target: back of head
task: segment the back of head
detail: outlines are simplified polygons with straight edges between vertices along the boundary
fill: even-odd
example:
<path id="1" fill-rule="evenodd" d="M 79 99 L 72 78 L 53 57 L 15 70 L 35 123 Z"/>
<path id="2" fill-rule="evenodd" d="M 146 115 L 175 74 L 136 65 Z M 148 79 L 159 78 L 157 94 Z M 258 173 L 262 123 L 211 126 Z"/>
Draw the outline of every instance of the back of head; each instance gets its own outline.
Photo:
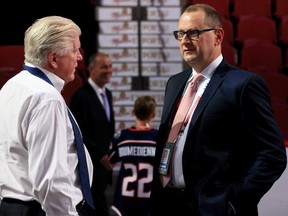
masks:
<path id="1" fill-rule="evenodd" d="M 150 96 L 141 96 L 137 98 L 135 102 L 133 111 L 135 114 L 136 118 L 142 121 L 148 120 L 150 119 L 152 114 L 156 111 L 156 102 L 154 98 Z"/>
<path id="2" fill-rule="evenodd" d="M 25 55 L 25 63 L 29 62 L 37 66 L 42 67 L 47 64 L 47 57 L 49 53 L 54 52 L 61 56 L 65 55 L 69 49 L 73 48 L 72 43 L 73 39 L 81 35 L 81 30 L 77 24 L 76 24 L 70 19 L 59 16 L 48 16 L 37 20 L 26 30 L 25 35 L 24 41 Z"/>

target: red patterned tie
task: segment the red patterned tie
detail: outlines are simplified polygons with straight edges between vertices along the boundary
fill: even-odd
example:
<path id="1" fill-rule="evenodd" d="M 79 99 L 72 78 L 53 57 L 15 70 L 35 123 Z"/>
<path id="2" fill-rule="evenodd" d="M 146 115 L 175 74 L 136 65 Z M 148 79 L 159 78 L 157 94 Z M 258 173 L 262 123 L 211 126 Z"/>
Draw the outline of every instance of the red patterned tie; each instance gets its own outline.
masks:
<path id="1" fill-rule="evenodd" d="M 197 91 L 197 87 L 199 82 L 200 82 L 203 77 L 200 73 L 194 76 L 192 80 L 189 84 L 186 91 L 182 98 L 177 111 L 174 118 L 171 130 L 170 131 L 168 138 L 168 142 L 171 143 L 175 144 L 175 141 L 180 132 L 181 128 L 185 122 L 187 123 L 189 119 L 188 111 L 192 105 L 193 100 Z M 169 182 L 171 177 L 171 162 L 169 162 L 170 166 L 168 166 L 168 171 L 167 175 L 164 175 L 160 174 L 160 179 L 162 183 L 163 187 L 165 187 Z M 169 159 L 170 161 L 172 156 L 172 154 Z M 191 110 L 190 114 L 193 111 Z M 170 153 L 173 154 L 173 151 Z M 166 156 L 162 156 L 162 158 L 164 157 Z"/>

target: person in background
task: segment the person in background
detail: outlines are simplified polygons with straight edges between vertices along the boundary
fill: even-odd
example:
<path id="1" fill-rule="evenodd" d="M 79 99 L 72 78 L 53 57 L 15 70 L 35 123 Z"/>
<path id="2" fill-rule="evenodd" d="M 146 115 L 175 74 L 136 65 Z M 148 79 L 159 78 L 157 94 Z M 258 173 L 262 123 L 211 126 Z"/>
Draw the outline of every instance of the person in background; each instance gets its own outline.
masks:
<path id="1" fill-rule="evenodd" d="M 79 50 L 81 45 L 80 40 L 81 30 L 72 20 L 58 16 L 47 16 L 37 20 L 26 30 L 24 39 L 25 55 L 25 63 L 23 70 L 6 82 L 0 92 L 0 204 L 0 216 L 50 216 L 63 215 L 68 216 L 85 215 L 86 203 L 82 194 L 78 164 L 85 159 L 88 166 L 84 167 L 90 174 L 90 182 L 92 182 L 92 162 L 86 149 L 82 142 L 80 143 L 84 149 L 84 157 L 80 159 L 77 154 L 78 145 L 75 141 L 72 119 L 73 119 L 61 94 L 64 85 L 73 80 L 78 61 L 82 60 L 82 56 Z M 86 186 L 90 190 L 89 180 Z"/>
<path id="2" fill-rule="evenodd" d="M 149 200 L 153 175 L 153 168 L 156 146 L 156 139 L 158 130 L 153 128 L 151 124 L 156 114 L 156 102 L 154 98 L 150 96 L 139 96 L 135 102 L 132 113 L 136 118 L 135 125 L 129 128 L 122 130 L 115 134 L 112 147 L 109 154 L 110 162 L 114 165 L 121 164 L 121 165 L 116 186 L 115 185 L 114 201 L 112 208 L 118 215 L 127 216 L 149 216 Z"/>
<path id="3" fill-rule="evenodd" d="M 229 216 L 258 216 L 257 204 L 260 200 L 282 174 L 285 169 L 287 162 L 286 153 L 282 137 L 271 107 L 271 99 L 267 86 L 262 78 L 255 74 L 227 64 L 221 53 L 221 45 L 224 35 L 221 17 L 215 9 L 206 4 L 197 4 L 186 7 L 178 22 L 178 30 L 173 33 L 179 43 L 180 53 L 190 68 L 169 78 L 166 87 L 162 116 L 157 139 L 155 168 L 153 180 L 153 185 L 150 198 L 151 216 L 166 215 Z M 190 97 L 190 88 L 199 90 Z M 189 105 L 188 111 L 184 112 L 185 105 Z M 194 81 L 194 77 L 201 77 L 198 81 Z"/>
<path id="4" fill-rule="evenodd" d="M 112 183 L 112 166 L 109 161 L 108 153 L 115 130 L 115 124 L 112 100 L 112 93 L 105 85 L 109 83 L 113 72 L 112 67 L 112 62 L 109 56 L 104 53 L 94 53 L 88 60 L 88 68 L 90 76 L 85 84 L 79 89 L 75 93 L 72 97 L 70 103 L 70 108 L 78 123 L 82 132 L 84 142 L 91 156 L 94 168 L 92 187 L 92 193 L 95 205 L 95 210 L 88 215 L 106 216 L 109 215 L 109 207 L 106 195 L 106 189 L 108 185 Z"/>

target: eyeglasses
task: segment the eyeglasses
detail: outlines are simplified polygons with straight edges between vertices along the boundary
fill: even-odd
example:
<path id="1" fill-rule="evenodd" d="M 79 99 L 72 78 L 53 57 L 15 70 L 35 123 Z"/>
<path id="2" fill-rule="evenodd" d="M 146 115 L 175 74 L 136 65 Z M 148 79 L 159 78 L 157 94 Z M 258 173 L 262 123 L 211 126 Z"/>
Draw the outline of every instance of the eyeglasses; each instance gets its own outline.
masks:
<path id="1" fill-rule="evenodd" d="M 206 32 L 211 31 L 216 29 L 212 28 L 211 29 L 197 30 L 189 30 L 185 32 L 186 31 L 173 31 L 174 36 L 176 40 L 182 40 L 185 34 L 192 40 L 195 40 L 199 38 L 200 37 L 198 36 L 204 32 Z"/>

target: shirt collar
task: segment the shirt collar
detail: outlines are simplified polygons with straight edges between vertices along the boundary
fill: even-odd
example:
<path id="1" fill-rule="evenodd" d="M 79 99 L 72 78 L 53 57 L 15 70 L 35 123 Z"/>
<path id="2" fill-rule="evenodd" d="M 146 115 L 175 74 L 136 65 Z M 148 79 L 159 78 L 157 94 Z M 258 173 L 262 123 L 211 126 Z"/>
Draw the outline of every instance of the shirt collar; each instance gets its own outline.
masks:
<path id="1" fill-rule="evenodd" d="M 99 95 L 103 92 L 105 91 L 105 86 L 103 89 L 98 86 L 91 78 L 90 76 L 88 79 L 88 81 L 89 83 L 97 94 Z"/>
<path id="2" fill-rule="evenodd" d="M 61 91 L 62 91 L 65 84 L 65 81 L 53 73 L 41 67 L 38 67 L 30 63 L 25 63 L 26 65 L 31 67 L 35 67 L 41 70 L 49 79 L 52 83 L 55 88 L 57 89 L 57 91 L 61 93 Z"/>
<path id="3" fill-rule="evenodd" d="M 217 58 L 212 61 L 208 66 L 201 71 L 201 73 L 205 78 L 209 78 L 210 79 L 214 73 L 216 69 L 219 65 L 223 59 L 223 57 L 221 53 Z M 193 79 L 192 78 L 196 73 L 192 67 L 192 77 L 188 80 Z"/>

